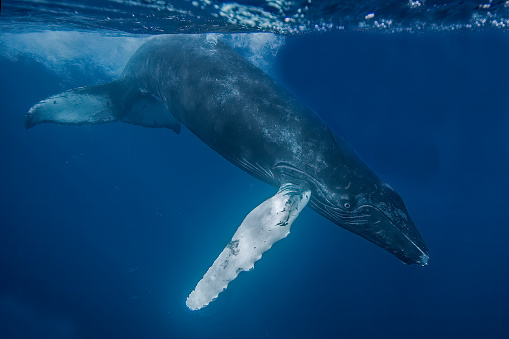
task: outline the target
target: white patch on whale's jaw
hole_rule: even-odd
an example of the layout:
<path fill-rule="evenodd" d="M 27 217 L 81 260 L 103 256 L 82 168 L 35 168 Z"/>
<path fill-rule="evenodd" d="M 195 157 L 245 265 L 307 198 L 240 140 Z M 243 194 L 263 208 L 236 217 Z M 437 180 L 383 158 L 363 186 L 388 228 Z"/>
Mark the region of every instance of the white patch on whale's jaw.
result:
<path fill-rule="evenodd" d="M 262 257 L 263 253 L 271 248 L 274 243 L 284 238 L 289 234 L 292 223 L 307 204 L 312 193 L 308 190 L 304 190 L 298 186 L 287 184 L 281 187 L 276 195 L 262 203 L 249 213 L 239 227 L 231 240 L 202 278 L 186 300 L 187 307 L 192 310 L 198 310 L 206 306 L 217 297 L 240 272 L 253 269 L 254 263 Z"/>

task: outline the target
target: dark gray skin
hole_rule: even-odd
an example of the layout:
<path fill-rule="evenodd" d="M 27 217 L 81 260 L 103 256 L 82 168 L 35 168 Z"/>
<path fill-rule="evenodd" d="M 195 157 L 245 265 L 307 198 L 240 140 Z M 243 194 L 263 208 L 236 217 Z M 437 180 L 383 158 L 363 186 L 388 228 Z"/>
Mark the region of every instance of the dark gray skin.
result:
<path fill-rule="evenodd" d="M 106 105 L 113 106 L 118 116 L 113 119 L 109 116 L 100 121 L 59 119 L 54 116 L 42 118 L 41 108 L 36 105 L 27 115 L 26 126 L 30 127 L 41 122 L 52 122 L 70 124 L 82 124 L 122 120 L 129 122 L 130 106 L 140 97 L 154 97 L 165 105 L 170 114 L 218 153 L 248 173 L 277 188 L 286 182 L 311 188 L 311 208 L 338 225 L 365 238 L 388 251 L 405 263 L 428 264 L 428 248 L 411 219 L 400 196 L 361 161 L 354 151 L 319 118 L 267 75 L 244 59 L 224 43 L 199 35 L 172 35 L 152 38 L 138 49 L 128 63 L 120 79 L 106 86 L 110 99 Z M 137 123 L 153 127 L 170 127 L 157 115 L 150 123 Z M 99 92 L 102 86 L 95 86 Z"/>

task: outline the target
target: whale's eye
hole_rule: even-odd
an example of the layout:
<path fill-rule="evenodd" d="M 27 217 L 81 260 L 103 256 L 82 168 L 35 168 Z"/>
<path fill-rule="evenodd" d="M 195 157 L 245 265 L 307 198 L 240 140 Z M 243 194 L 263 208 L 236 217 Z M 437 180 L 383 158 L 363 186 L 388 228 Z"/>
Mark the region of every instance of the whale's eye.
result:
<path fill-rule="evenodd" d="M 356 208 L 357 203 L 354 197 L 342 197 L 336 206 L 346 211 L 350 211 Z"/>

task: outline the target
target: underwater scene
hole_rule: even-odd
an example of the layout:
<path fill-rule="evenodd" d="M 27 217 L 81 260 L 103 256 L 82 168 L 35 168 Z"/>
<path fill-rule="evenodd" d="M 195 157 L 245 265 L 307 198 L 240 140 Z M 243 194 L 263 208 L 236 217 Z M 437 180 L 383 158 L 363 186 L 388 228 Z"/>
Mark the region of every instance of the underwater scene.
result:
<path fill-rule="evenodd" d="M 71 0 L 3 0 L 0 15 L 0 338 L 504 338 L 509 330 L 508 222 L 509 200 L 509 1 L 390 1 L 246 0 L 241 1 Z"/>

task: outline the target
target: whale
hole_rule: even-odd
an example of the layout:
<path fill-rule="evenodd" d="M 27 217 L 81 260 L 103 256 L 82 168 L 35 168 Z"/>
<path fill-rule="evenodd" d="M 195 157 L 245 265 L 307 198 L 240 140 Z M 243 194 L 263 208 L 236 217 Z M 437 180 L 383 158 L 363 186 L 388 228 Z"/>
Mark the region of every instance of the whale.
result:
<path fill-rule="evenodd" d="M 91 125 L 118 121 L 153 128 L 167 128 L 179 134 L 183 126 L 223 157 L 244 171 L 277 189 L 276 194 L 262 202 L 247 215 L 231 239 L 186 299 L 186 306 L 193 311 L 201 309 L 217 298 L 241 272 L 253 269 L 255 262 L 278 241 L 287 236 L 294 221 L 306 206 L 348 231 L 360 236 L 392 254 L 405 264 L 427 265 L 429 257 L 428 247 L 411 218 L 400 195 L 363 162 L 354 150 L 316 114 L 264 72 L 249 62 L 219 38 L 209 35 L 158 35 L 149 39 L 132 55 L 119 78 L 109 83 L 71 89 L 38 102 L 25 114 L 25 127 L 29 128 L 42 123 L 53 123 L 67 125 Z"/>

